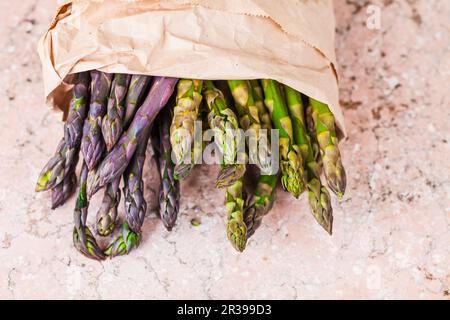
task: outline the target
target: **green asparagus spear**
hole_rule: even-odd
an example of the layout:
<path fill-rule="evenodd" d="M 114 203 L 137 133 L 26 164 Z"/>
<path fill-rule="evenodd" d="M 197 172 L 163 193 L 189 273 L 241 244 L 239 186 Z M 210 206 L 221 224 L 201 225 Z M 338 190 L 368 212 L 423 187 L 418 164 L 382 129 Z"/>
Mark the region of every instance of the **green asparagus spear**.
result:
<path fill-rule="evenodd" d="M 253 96 L 255 105 L 258 111 L 258 116 L 260 120 L 261 128 L 269 130 L 272 129 L 272 123 L 270 115 L 267 109 L 264 104 L 264 93 L 262 88 L 258 80 L 251 80 L 250 82 L 252 89 Z"/>
<path fill-rule="evenodd" d="M 344 167 L 343 168 L 340 152 L 338 146 L 338 139 L 336 133 L 334 117 L 328 106 L 314 99 L 310 98 L 310 102 L 313 112 L 313 117 L 316 130 L 317 140 L 318 141 L 322 158 L 324 172 L 328 185 L 333 192 L 341 199 L 345 193 L 346 183 L 346 175 Z"/>
<path fill-rule="evenodd" d="M 113 232 L 118 213 L 118 206 L 120 202 L 121 193 L 119 187 L 120 183 L 120 179 L 116 179 L 116 180 L 106 186 L 104 195 L 100 209 L 97 213 L 96 222 L 96 227 L 97 233 L 101 236 L 109 236 Z"/>
<path fill-rule="evenodd" d="M 175 175 L 178 179 L 182 179 L 188 176 L 194 165 L 195 150 L 192 146 L 194 139 L 194 125 L 199 115 L 199 110 L 202 99 L 202 93 L 203 81 L 199 80 L 183 79 L 178 82 L 177 91 L 176 105 L 174 109 L 174 115 L 171 127 L 170 128 L 170 141 L 173 147 L 173 151 L 176 159 Z M 184 160 L 189 156 L 188 163 Z"/>
<path fill-rule="evenodd" d="M 245 223 L 247 227 L 247 237 L 250 238 L 260 226 L 262 222 L 263 217 L 272 209 L 275 199 L 276 191 L 276 187 L 278 179 L 278 175 L 261 175 L 258 181 L 255 192 L 250 198 L 248 204 L 246 205 L 244 219 L 245 217 Z"/>
<path fill-rule="evenodd" d="M 245 172 L 245 164 L 238 163 L 239 160 L 245 161 L 245 151 L 241 154 L 238 149 L 243 137 L 240 134 L 238 120 L 236 114 L 227 106 L 222 92 L 215 87 L 212 81 L 205 81 L 204 94 L 205 100 L 209 111 L 208 118 L 209 127 L 215 131 L 215 143 L 223 157 L 223 167 L 217 180 L 216 186 L 220 188 L 231 186 L 243 176 Z M 244 159 L 238 159 L 243 157 Z"/>
<path fill-rule="evenodd" d="M 313 216 L 317 221 L 328 233 L 332 234 L 332 225 L 333 219 L 331 203 L 328 191 L 321 183 L 319 166 L 315 159 L 310 137 L 308 135 L 305 120 L 305 112 L 300 92 L 290 87 L 284 86 L 287 101 L 290 114 L 293 124 L 295 142 L 299 147 L 302 153 L 303 163 L 307 176 L 307 182 L 308 198 Z"/>
<path fill-rule="evenodd" d="M 280 159 L 282 175 L 281 181 L 284 189 L 290 192 L 294 197 L 298 198 L 303 191 L 305 190 L 304 173 L 302 169 L 302 160 L 300 150 L 296 150 L 294 144 L 292 122 L 285 102 L 282 95 L 279 83 L 273 80 L 262 80 L 263 88 L 265 96 L 265 104 L 269 111 L 275 128 L 279 130 L 280 142 Z"/>
<path fill-rule="evenodd" d="M 309 104 L 309 98 L 302 95 L 304 105 L 306 105 L 305 118 L 306 128 L 307 126 L 307 131 L 311 141 L 311 145 L 313 150 L 313 154 L 320 167 L 321 168 L 322 168 L 322 164 L 320 154 L 320 149 L 318 143 L 316 134 L 316 130 L 313 118 L 313 112 L 311 104 Z"/>
<path fill-rule="evenodd" d="M 244 201 L 245 203 L 243 188 L 243 179 L 241 178 L 231 186 L 226 189 L 226 196 L 227 222 L 227 236 L 229 240 L 237 251 L 242 252 L 245 250 L 247 239 L 247 228 L 244 219 Z"/>

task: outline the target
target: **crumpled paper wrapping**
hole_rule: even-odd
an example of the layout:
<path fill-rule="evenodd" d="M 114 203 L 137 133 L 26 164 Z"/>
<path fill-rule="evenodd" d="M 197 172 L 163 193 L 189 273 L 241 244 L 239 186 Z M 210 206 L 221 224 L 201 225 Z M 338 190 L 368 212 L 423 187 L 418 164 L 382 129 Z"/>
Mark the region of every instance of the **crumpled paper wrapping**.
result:
<path fill-rule="evenodd" d="M 332 0 L 86 0 L 62 1 L 52 24 L 40 41 L 38 49 L 42 64 L 46 98 L 49 105 L 66 112 L 70 95 L 70 74 L 93 69 L 111 72 L 204 79 L 251 79 L 270 78 L 291 86 L 305 94 L 328 104 L 335 115 L 339 128 L 345 133 L 344 119 L 339 106 L 337 68 L 334 45 L 335 25 Z"/>

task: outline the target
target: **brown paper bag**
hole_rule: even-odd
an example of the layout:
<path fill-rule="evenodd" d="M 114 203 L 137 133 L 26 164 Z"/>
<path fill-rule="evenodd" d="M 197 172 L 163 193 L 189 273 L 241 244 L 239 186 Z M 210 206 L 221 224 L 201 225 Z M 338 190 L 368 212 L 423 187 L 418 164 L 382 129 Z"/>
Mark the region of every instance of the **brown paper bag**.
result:
<path fill-rule="evenodd" d="M 39 52 L 42 63 L 45 89 L 48 104 L 67 112 L 70 74 L 93 69 L 111 72 L 204 79 L 251 79 L 268 78 L 277 80 L 329 105 L 335 115 L 339 128 L 345 133 L 343 114 L 339 106 L 336 58 L 334 48 L 335 21 L 333 11 L 332 0 L 88 0 L 63 1 L 50 28 L 39 43 Z"/>

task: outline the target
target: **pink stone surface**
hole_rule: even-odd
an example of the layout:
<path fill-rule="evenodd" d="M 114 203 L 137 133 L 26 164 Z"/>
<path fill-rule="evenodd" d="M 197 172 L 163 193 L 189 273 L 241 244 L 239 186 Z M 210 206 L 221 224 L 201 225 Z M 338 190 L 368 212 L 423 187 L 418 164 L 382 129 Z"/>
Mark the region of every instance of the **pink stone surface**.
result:
<path fill-rule="evenodd" d="M 52 153 L 62 133 L 61 116 L 44 107 L 42 79 L 36 48 L 37 41 L 51 21 L 55 7 L 54 0 L 0 2 L 0 131 L 0 299 L 30 299 L 159 298 L 200 298 L 349 299 L 450 299 L 450 281 L 450 184 L 449 147 L 450 97 L 449 92 L 450 70 L 450 2 L 445 0 L 423 1 L 373 1 L 381 10 L 381 30 L 371 30 L 366 26 L 368 1 L 335 1 L 337 22 L 337 51 L 340 68 L 341 103 L 346 117 L 348 136 L 341 146 L 348 177 L 348 193 L 341 203 L 333 200 L 335 219 L 334 235 L 330 237 L 313 221 L 305 198 L 296 201 L 286 194 L 280 194 L 273 210 L 250 242 L 244 254 L 235 253 L 227 241 L 224 229 L 225 214 L 222 192 L 212 188 L 217 168 L 202 166 L 183 186 L 181 212 L 176 228 L 169 234 L 153 212 L 149 212 L 144 228 L 143 245 L 128 256 L 100 263 L 89 260 L 77 253 L 72 245 L 73 200 L 55 212 L 49 209 L 50 194 L 34 194 L 35 180 L 41 168 Z M 195 228 L 189 223 L 195 217 L 202 222 Z M 151 172 L 147 170 L 147 180 L 151 182 Z M 147 187 L 147 199 L 153 195 Z"/>

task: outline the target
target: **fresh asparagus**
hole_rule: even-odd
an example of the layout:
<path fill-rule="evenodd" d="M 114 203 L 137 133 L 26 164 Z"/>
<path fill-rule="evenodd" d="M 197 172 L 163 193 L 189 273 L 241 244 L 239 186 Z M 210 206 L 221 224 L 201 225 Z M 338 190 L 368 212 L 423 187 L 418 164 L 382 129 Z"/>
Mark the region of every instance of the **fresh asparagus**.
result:
<path fill-rule="evenodd" d="M 109 236 L 113 232 L 118 214 L 118 206 L 120 202 L 121 193 L 120 192 L 120 179 L 116 179 L 116 180 L 106 185 L 104 196 L 96 218 L 96 227 L 97 233 L 101 236 Z"/>
<path fill-rule="evenodd" d="M 260 175 L 256 188 L 255 193 L 250 197 L 245 209 L 245 213 L 244 217 L 247 228 L 247 238 L 250 238 L 260 226 L 262 222 L 263 217 L 272 209 L 275 199 L 276 191 L 276 187 L 278 180 L 278 175 Z"/>
<path fill-rule="evenodd" d="M 78 196 L 74 213 L 74 218 L 75 226 L 73 232 L 73 241 L 75 246 L 83 255 L 96 260 L 104 260 L 105 256 L 99 247 L 91 231 L 86 225 L 89 204 L 86 193 L 86 188 L 88 172 L 87 164 L 84 162 L 81 170 Z"/>
<path fill-rule="evenodd" d="M 151 81 L 151 77 L 143 75 L 133 75 L 131 79 L 125 102 L 125 113 L 123 123 L 123 128 L 127 129 L 131 123 L 133 119 L 140 104 L 145 96 L 146 91 L 148 88 Z"/>
<path fill-rule="evenodd" d="M 245 130 L 249 129 L 253 129 L 258 131 L 261 127 L 258 110 L 256 106 L 250 81 L 246 80 L 229 80 L 228 82 L 235 104 L 241 125 Z"/>
<path fill-rule="evenodd" d="M 76 74 L 74 87 L 68 115 L 64 128 L 64 137 L 59 143 L 54 156 L 50 159 L 41 172 L 39 176 L 36 188 L 36 192 L 49 190 L 57 186 L 62 183 L 66 176 L 70 175 L 75 169 L 76 164 L 78 160 L 78 156 L 81 140 L 83 123 L 87 115 L 88 106 L 87 102 L 89 98 L 89 89 L 90 75 L 86 72 Z M 60 197 L 62 189 L 58 188 L 61 191 L 55 192 L 55 203 L 58 204 L 57 198 L 63 200 Z M 66 183 L 66 192 L 68 191 Z M 65 182 L 69 183 L 70 179 Z"/>
<path fill-rule="evenodd" d="M 265 129 L 272 129 L 270 117 L 267 120 L 268 112 L 259 93 L 256 101 L 254 97 L 254 91 L 250 81 L 240 80 L 232 80 L 228 81 L 235 103 L 241 126 L 244 130 L 253 130 L 249 133 L 253 134 L 256 141 L 256 149 L 250 143 L 249 147 L 249 151 L 251 163 L 255 163 L 265 173 L 272 172 L 269 163 L 262 158 L 270 152 L 268 137 L 261 134 L 262 125 L 260 113 L 266 122 L 264 125 Z M 259 106 L 255 105 L 258 99 Z M 265 153 L 261 152 L 265 149 Z"/>
<path fill-rule="evenodd" d="M 282 175 L 281 179 L 284 189 L 290 192 L 294 197 L 298 198 L 305 189 L 304 173 L 302 169 L 302 160 L 300 150 L 295 150 L 294 146 L 292 122 L 285 102 L 282 96 L 280 85 L 279 83 L 273 80 L 262 80 L 263 88 L 265 96 L 265 104 L 269 111 L 275 128 L 279 130 L 280 139 L 280 162 Z"/>
<path fill-rule="evenodd" d="M 78 158 L 78 149 L 74 148 L 68 148 L 64 138 L 62 138 L 59 143 L 56 151 L 54 156 L 50 159 L 44 167 L 39 176 L 35 190 L 36 192 L 45 191 L 52 189 L 58 185 L 63 182 L 64 178 L 72 172 Z"/>
<path fill-rule="evenodd" d="M 110 95 L 107 104 L 107 111 L 102 121 L 102 133 L 106 145 L 107 151 L 111 150 L 118 140 L 123 130 L 123 122 L 125 114 L 125 100 L 129 84 L 130 84 L 131 76 L 127 74 L 116 74 L 113 80 Z"/>
<path fill-rule="evenodd" d="M 111 88 L 111 83 L 113 79 L 113 74 L 96 71 L 91 71 L 91 98 L 89 110 L 87 118 L 84 124 L 81 148 L 84 158 L 89 170 L 94 170 L 100 160 L 105 148 L 105 143 L 103 139 L 101 131 L 102 119 L 106 113 L 107 101 Z"/>
<path fill-rule="evenodd" d="M 310 137 L 308 136 L 305 119 L 305 111 L 300 93 L 294 89 L 288 86 L 284 86 L 285 93 L 288 105 L 290 115 L 292 120 L 294 132 L 294 140 L 301 150 L 304 168 L 307 175 L 307 182 L 308 198 L 313 216 L 317 221 L 328 233 L 332 234 L 332 225 L 333 219 L 330 196 L 326 188 L 322 186 L 320 178 L 320 167 L 315 159 Z"/>
<path fill-rule="evenodd" d="M 199 80 L 183 79 L 178 82 L 177 91 L 176 105 L 174 109 L 174 114 L 172 124 L 170 128 L 170 141 L 173 147 L 173 151 L 176 159 L 175 174 L 178 179 L 183 179 L 188 175 L 194 166 L 195 149 L 191 147 L 194 141 L 194 125 L 199 115 L 199 110 L 202 99 L 202 93 L 203 81 Z M 188 156 L 190 158 L 189 164 L 184 162 Z"/>
<path fill-rule="evenodd" d="M 167 230 L 171 231 L 175 224 L 179 212 L 180 192 L 180 184 L 179 180 L 175 178 L 174 168 L 174 164 L 171 159 L 172 149 L 170 141 L 170 130 L 169 126 L 172 118 L 170 108 L 165 108 L 161 113 L 158 123 L 159 135 L 158 134 L 159 142 L 158 152 L 159 154 L 159 167 L 161 178 L 161 183 L 159 196 L 160 212 L 160 216 Z"/>
<path fill-rule="evenodd" d="M 263 98 L 262 89 L 257 81 L 252 85 L 250 81 L 234 80 L 228 82 L 235 101 L 239 116 L 241 125 L 245 130 L 252 129 L 255 131 L 258 144 L 258 149 L 250 153 L 251 155 L 256 153 L 256 158 L 254 158 L 260 166 L 261 170 L 265 171 L 269 169 L 263 166 L 259 160 L 259 149 L 262 145 L 260 129 L 262 128 L 261 115 L 264 120 L 265 129 L 271 129 L 272 126 L 269 114 L 264 105 Z M 263 217 L 270 211 L 275 197 L 275 189 L 278 175 L 261 175 L 255 194 L 250 198 L 250 202 L 245 209 L 245 221 L 247 228 L 247 237 L 250 237 L 260 225 Z M 259 107 L 256 105 L 258 100 Z M 254 98 L 255 94 L 257 98 Z"/>
<path fill-rule="evenodd" d="M 123 190 L 125 202 L 125 214 L 129 227 L 135 232 L 139 234 L 146 214 L 147 204 L 144 198 L 144 184 L 142 179 L 143 167 L 145 162 L 147 145 L 149 140 L 150 132 L 149 128 L 144 135 L 143 141 L 139 144 L 135 153 L 127 169 L 124 174 L 124 188 Z"/>
<path fill-rule="evenodd" d="M 329 188 L 341 199 L 345 193 L 346 183 L 346 175 L 344 167 L 343 168 L 340 152 L 338 146 L 338 139 L 336 133 L 334 117 L 328 106 L 314 99 L 310 98 L 310 102 L 313 112 L 313 118 L 316 130 L 316 134 L 320 149 L 324 172 Z"/>
<path fill-rule="evenodd" d="M 316 130 L 313 118 L 313 112 L 311 104 L 309 102 L 309 98 L 304 96 L 301 96 L 305 99 L 302 99 L 304 103 L 307 107 L 306 106 L 305 117 L 305 121 L 307 129 L 308 134 L 310 138 L 313 151 L 314 157 L 319 164 L 322 169 L 322 165 L 320 155 L 320 149 L 318 143 L 316 134 Z"/>
<path fill-rule="evenodd" d="M 135 232 L 131 229 L 126 221 L 122 224 L 120 232 L 117 238 L 105 249 L 104 254 L 111 258 L 118 256 L 125 255 L 131 252 L 133 249 L 138 247 L 140 243 L 140 234 Z"/>
<path fill-rule="evenodd" d="M 56 186 L 52 189 L 51 200 L 52 206 L 51 204 L 51 209 L 55 209 L 60 206 L 61 206 L 73 195 L 76 190 L 77 178 L 75 172 L 71 173 L 64 178 L 63 182 Z"/>
<path fill-rule="evenodd" d="M 64 127 L 64 134 L 66 145 L 70 148 L 78 148 L 80 147 L 83 131 L 83 126 L 88 113 L 89 105 L 88 106 L 89 98 L 89 88 L 91 79 L 89 72 L 82 72 L 75 75 L 75 84 L 73 90 L 73 95 L 70 103 L 68 115 Z"/>
<path fill-rule="evenodd" d="M 227 236 L 229 240 L 235 249 L 240 252 L 243 252 L 245 249 L 247 241 L 247 228 L 246 224 L 244 220 L 244 201 L 245 203 L 243 188 L 243 179 L 241 178 L 232 185 L 226 189 L 226 198 L 227 220 Z"/>
<path fill-rule="evenodd" d="M 215 131 L 215 143 L 223 157 L 223 167 L 218 177 L 216 185 L 219 188 L 231 186 L 243 176 L 245 172 L 245 164 L 237 163 L 240 155 L 238 151 L 239 144 L 242 138 L 239 132 L 239 125 L 237 117 L 233 110 L 227 106 L 222 92 L 215 87 L 212 81 L 205 81 L 204 93 L 203 93 L 209 111 L 208 118 L 209 127 Z"/>
<path fill-rule="evenodd" d="M 155 77 L 150 91 L 142 106 L 140 106 L 131 124 L 127 131 L 123 133 L 119 141 L 99 166 L 97 170 L 90 172 L 88 180 L 88 195 L 91 196 L 97 192 L 100 188 L 113 181 L 122 175 L 132 158 L 138 145 L 145 139 L 145 133 L 152 124 L 159 111 L 165 106 L 173 92 L 178 79 L 174 78 Z"/>
<path fill-rule="evenodd" d="M 262 88 L 258 80 L 251 80 L 250 83 L 251 84 L 254 101 L 254 103 L 258 111 L 258 116 L 260 120 L 261 128 L 269 130 L 272 129 L 272 123 L 269 112 L 268 111 L 264 104 L 264 93 Z"/>

